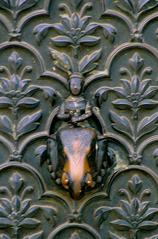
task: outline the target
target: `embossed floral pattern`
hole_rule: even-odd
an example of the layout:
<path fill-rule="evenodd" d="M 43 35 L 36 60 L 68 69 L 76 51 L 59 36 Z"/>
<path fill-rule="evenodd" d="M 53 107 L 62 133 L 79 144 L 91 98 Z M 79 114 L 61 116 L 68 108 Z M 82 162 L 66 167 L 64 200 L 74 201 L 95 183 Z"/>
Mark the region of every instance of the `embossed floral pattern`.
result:
<path fill-rule="evenodd" d="M 60 36 L 59 35 L 51 39 L 54 44 L 58 46 L 69 46 L 69 45 L 76 49 L 81 45 L 84 44 L 89 46 L 93 46 L 97 44 L 101 38 L 99 37 L 94 36 L 94 33 L 98 27 L 102 28 L 105 38 L 109 39 L 112 43 L 114 41 L 117 31 L 115 27 L 110 24 L 105 24 L 94 22 L 90 22 L 90 16 L 84 16 L 84 11 L 85 13 L 86 9 L 91 7 L 93 6 L 89 3 L 90 4 L 85 4 L 81 10 L 80 13 L 75 12 L 71 12 L 70 8 L 63 5 L 65 9 L 67 14 L 63 16 L 61 16 L 61 23 L 52 24 L 43 24 L 37 25 L 34 29 L 34 33 L 38 42 L 40 42 L 47 34 L 49 29 L 51 28 L 55 29 L 55 30 Z"/>
<path fill-rule="evenodd" d="M 65 238 L 78 239 L 82 238 L 109 239 L 158 239 L 157 177 L 158 153 L 157 147 L 158 115 L 157 109 L 158 105 L 157 66 L 158 55 L 157 44 L 157 38 L 158 0 L 23 0 L 0 0 L 0 132 L 0 239 L 48 239 Z M 66 126 L 72 128 L 71 116 L 80 123 L 74 123 L 74 127 L 83 129 L 87 127 L 96 131 L 97 142 L 91 151 L 93 155 L 87 154 L 87 162 L 92 172 L 84 176 L 80 186 L 85 193 L 79 201 L 72 199 L 72 179 L 63 173 L 63 184 L 65 188 L 69 185 L 70 195 L 61 186 L 61 172 L 64 164 L 69 162 L 62 150 L 63 155 L 56 156 L 56 131 Z M 80 94 L 73 98 L 69 83 L 75 79 L 80 83 Z M 48 138 L 52 140 L 52 157 L 48 160 Z M 92 186 L 92 189 L 84 187 L 84 182 Z M 59 159 L 64 156 L 65 162 Z M 64 172 L 68 169 L 65 165 Z"/>
<path fill-rule="evenodd" d="M 8 228 L 12 228 L 12 238 L 17 238 L 18 233 L 20 229 L 24 228 L 28 230 L 29 229 L 33 229 L 37 228 L 40 224 L 41 222 L 37 219 L 33 218 L 35 217 L 39 209 L 38 205 L 37 207 L 32 205 L 32 200 L 28 198 L 28 194 L 29 196 L 34 190 L 32 186 L 29 186 L 25 187 L 24 184 L 24 180 L 20 174 L 19 173 L 14 173 L 11 178 L 10 176 L 9 184 L 9 188 L 5 187 L 0 187 L 0 193 L 6 196 L 2 198 L 0 198 L 0 228 L 3 229 Z M 11 238 L 9 237 L 5 236 L 7 237 L 5 238 Z"/>
<path fill-rule="evenodd" d="M 52 214 L 52 216 L 56 214 L 55 210 L 53 208 L 40 206 L 41 205 L 35 205 L 33 204 L 33 200 L 31 198 L 31 194 L 35 192 L 33 186 L 27 186 L 26 187 L 24 178 L 18 173 L 16 172 L 12 174 L 12 175 L 9 179 L 9 183 L 8 187 L 4 186 L 0 188 L 0 196 L 1 194 L 0 203 L 0 229 L 4 229 L 8 228 L 11 229 L 11 235 L 0 235 L 3 238 L 8 238 L 6 239 L 15 238 L 19 238 L 19 231 L 24 229 L 28 231 L 31 230 L 38 228 L 41 223 L 37 216 L 40 211 L 44 214 L 46 214 L 46 219 L 48 217 L 50 221 L 49 215 Z M 33 239 L 38 239 L 42 238 L 43 232 L 44 231 L 39 231 L 39 232 L 31 235 L 31 237 L 25 237 L 24 239 L 28 238 Z M 50 222 L 54 224 L 54 223 L 54 219 Z"/>
<path fill-rule="evenodd" d="M 127 77 L 130 79 L 121 79 L 123 86 L 122 88 L 115 88 L 114 90 L 120 99 L 113 101 L 114 106 L 119 109 L 131 109 L 133 113 L 133 117 L 137 117 L 138 111 L 142 109 L 147 109 L 154 108 L 158 103 L 158 101 L 154 100 L 153 99 L 153 98 L 156 94 L 158 90 L 158 86 L 151 86 L 151 79 L 147 78 L 143 79 L 145 75 L 148 75 L 152 73 L 152 69 L 151 67 L 147 67 L 143 69 L 142 68 L 144 64 L 144 61 L 137 52 L 136 52 L 129 61 L 129 65 L 131 69 L 131 71 L 126 68 L 121 68 L 120 71 L 122 75 Z"/>
<path fill-rule="evenodd" d="M 11 109 L 13 116 L 13 120 L 5 115 L 0 115 L 0 130 L 6 134 L 12 137 L 15 143 L 15 154 L 13 151 L 13 159 L 15 158 L 20 159 L 21 156 L 18 153 L 18 138 L 31 131 L 36 129 L 39 125 L 38 120 L 42 117 L 42 113 L 43 112 L 39 111 L 30 115 L 24 116 L 19 122 L 18 116 L 18 112 L 22 107 L 30 109 L 35 108 L 39 105 L 39 101 L 33 97 L 31 97 L 39 88 L 36 86 L 30 85 L 30 79 L 25 79 L 24 77 L 26 73 L 30 73 L 32 70 L 32 66 L 26 66 L 22 68 L 23 63 L 23 59 L 19 56 L 17 52 L 13 52 L 8 59 L 9 69 L 5 66 L 0 66 L 0 73 L 4 75 L 1 76 L 0 97 L 0 108 L 7 108 Z"/>
<path fill-rule="evenodd" d="M 98 50 L 89 55 L 87 55 L 84 57 L 78 62 L 73 61 L 73 58 L 70 58 L 67 54 L 58 52 L 54 50 L 51 50 L 51 54 L 54 61 L 55 67 L 65 72 L 69 75 L 73 75 L 72 74 L 77 72 L 81 74 L 82 75 L 89 73 L 94 70 L 98 66 L 98 62 L 96 62 L 100 59 L 101 55 L 101 50 L 102 49 Z"/>
<path fill-rule="evenodd" d="M 154 8 L 158 4 L 156 0 L 153 1 L 149 0 L 113 0 L 114 2 L 117 6 L 119 8 L 123 11 L 126 12 L 136 18 L 139 17 L 140 14 L 150 9 Z"/>
<path fill-rule="evenodd" d="M 0 8 L 4 9 L 12 13 L 14 19 L 16 19 L 18 14 L 22 11 L 27 9 L 30 8 L 36 4 L 40 0 L 0 0 Z"/>
<path fill-rule="evenodd" d="M 96 95 L 96 99 L 99 105 L 104 101 L 106 101 L 108 96 L 108 92 L 113 91 L 118 98 L 112 101 L 113 106 L 117 109 L 122 111 L 132 111 L 131 119 L 125 116 L 120 116 L 117 112 L 111 111 L 110 113 L 110 117 L 112 124 L 112 128 L 119 132 L 123 133 L 125 135 L 131 140 L 132 144 L 132 151 L 129 156 L 131 163 L 138 164 L 140 163 L 142 157 L 139 153 L 139 142 L 141 138 L 157 129 L 158 116 L 157 112 L 149 116 L 145 117 L 139 121 L 139 119 L 142 110 L 147 110 L 155 108 L 158 104 L 158 101 L 154 99 L 158 91 L 158 87 L 151 85 L 151 80 L 146 76 L 151 75 L 152 71 L 152 67 L 147 67 L 143 68 L 144 64 L 143 59 L 136 51 L 128 61 L 129 69 L 125 67 L 121 67 L 120 72 L 124 77 L 121 81 L 123 87 L 103 87 L 97 90 Z"/>
<path fill-rule="evenodd" d="M 148 231 L 153 230 L 157 228 L 158 222 L 154 219 L 155 217 L 158 213 L 158 208 L 153 208 L 150 206 L 151 202 L 145 200 L 145 196 L 150 196 L 151 192 L 151 190 L 147 188 L 148 189 L 143 189 L 143 183 L 139 176 L 135 175 L 128 181 L 128 189 L 124 189 L 124 188 L 119 190 L 119 193 L 121 197 L 125 197 L 125 199 L 120 200 L 120 206 L 118 207 L 103 207 L 99 208 L 96 212 L 96 216 L 99 217 L 99 223 L 101 224 L 103 223 L 107 213 L 114 211 L 117 216 L 116 219 L 112 220 L 110 223 L 116 230 L 121 231 L 125 231 L 129 232 L 130 230 L 131 238 L 134 239 L 139 238 L 138 235 L 139 231 L 144 231 L 142 230 Z M 110 232 L 111 236 L 111 238 L 115 238 L 114 234 Z"/>

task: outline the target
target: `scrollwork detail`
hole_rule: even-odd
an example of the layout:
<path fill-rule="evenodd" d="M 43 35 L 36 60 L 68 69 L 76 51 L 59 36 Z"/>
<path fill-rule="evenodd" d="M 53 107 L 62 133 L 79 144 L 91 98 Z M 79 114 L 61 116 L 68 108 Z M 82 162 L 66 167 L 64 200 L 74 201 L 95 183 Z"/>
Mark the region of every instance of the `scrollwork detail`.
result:
<path fill-rule="evenodd" d="M 118 98 L 112 101 L 113 106 L 117 109 L 127 111 L 132 113 L 131 118 L 124 116 L 120 116 L 117 112 L 111 111 L 110 114 L 110 118 L 112 123 L 112 127 L 117 131 L 122 133 L 128 137 L 132 142 L 133 150 L 129 156 L 130 162 L 138 165 L 141 161 L 142 156 L 138 154 L 139 142 L 141 138 L 157 129 L 157 124 L 158 116 L 157 112 L 140 120 L 142 110 L 149 110 L 157 107 L 158 101 L 153 99 L 157 95 L 158 87 L 150 84 L 152 80 L 146 76 L 151 75 L 152 71 L 152 67 L 144 67 L 144 60 L 139 53 L 135 52 L 129 60 L 128 65 L 129 65 L 129 69 L 125 67 L 121 67 L 120 72 L 124 78 L 120 80 L 123 86 L 124 87 L 103 87 L 97 90 L 96 94 L 96 99 L 99 105 L 101 105 L 103 101 L 107 101 L 108 94 L 111 90 Z"/>
<path fill-rule="evenodd" d="M 9 180 L 9 187 L 0 187 L 0 192 L 1 196 L 0 201 L 0 213 L 1 217 L 0 218 L 1 224 L 0 229 L 12 228 L 12 237 L 6 236 L 6 238 L 17 238 L 19 231 L 23 228 L 27 229 L 27 230 L 31 229 L 35 229 L 40 225 L 41 221 L 35 218 L 35 217 L 38 212 L 40 208 L 40 207 L 36 206 L 32 204 L 32 199 L 28 198 L 29 196 L 34 190 L 32 186 L 25 186 L 25 183 L 23 177 L 18 173 L 13 173 Z"/>
<path fill-rule="evenodd" d="M 117 207 L 100 207 L 100 208 L 96 210 L 95 214 L 99 219 L 100 226 L 112 211 L 117 215 L 115 220 L 110 221 L 111 226 L 115 228 L 117 232 L 118 231 L 130 231 L 130 238 L 134 239 L 138 238 L 138 234 L 142 231 L 148 231 L 153 230 L 157 228 L 158 223 L 155 217 L 158 213 L 158 208 L 153 208 L 149 205 L 151 205 L 151 201 L 148 201 L 145 199 L 151 195 L 151 190 L 148 188 L 143 189 L 143 183 L 139 176 L 135 174 L 132 177 L 128 182 L 128 188 L 126 189 L 122 188 L 118 190 L 119 195 L 124 198 L 120 201 L 120 205 Z M 110 233 L 111 237 L 109 238 L 121 238 L 111 232 Z"/>
<path fill-rule="evenodd" d="M 66 11 L 66 15 L 64 14 L 61 18 L 61 23 L 51 24 L 43 24 L 37 25 L 34 29 L 34 33 L 38 42 L 39 43 L 48 34 L 48 30 L 52 28 L 59 34 L 59 36 L 53 37 L 51 40 L 55 45 L 60 46 L 72 46 L 76 51 L 76 53 L 79 49 L 80 45 L 84 44 L 89 46 L 93 46 L 97 44 L 100 40 L 100 37 L 98 37 L 94 36 L 94 32 L 95 32 L 97 28 L 99 28 L 103 29 L 103 31 L 105 38 L 109 39 L 110 42 L 113 43 L 115 36 L 117 32 L 116 28 L 110 24 L 101 23 L 95 22 L 91 22 L 89 24 L 90 16 L 84 16 L 84 14 L 87 9 L 92 7 L 92 3 L 87 3 L 81 8 L 80 13 L 74 12 L 72 12 L 70 8 L 66 5 L 64 4 L 59 7 L 62 8 Z"/>
<path fill-rule="evenodd" d="M 36 129 L 39 125 L 38 122 L 42 115 L 42 111 L 39 111 L 30 115 L 25 116 L 19 120 L 18 116 L 18 112 L 22 107 L 30 109 L 35 108 L 39 105 L 39 100 L 31 96 L 40 89 L 34 85 L 30 85 L 31 80 L 26 78 L 25 79 L 25 75 L 32 72 L 32 66 L 26 66 L 22 68 L 23 63 L 23 59 L 19 55 L 17 52 L 13 52 L 8 58 L 9 68 L 5 66 L 0 67 L 1 78 L 0 95 L 0 109 L 6 108 L 10 109 L 13 117 L 12 119 L 5 115 L 0 115 L 0 130 L 11 137 L 14 141 L 15 149 L 15 153 L 13 153 L 13 158 L 18 160 L 22 157 L 18 153 L 18 141 L 20 137 L 31 131 Z"/>
<path fill-rule="evenodd" d="M 126 0 L 128 1 L 124 0 L 123 1 L 121 0 L 115 0 L 113 1 L 116 5 L 116 6 L 124 12 L 125 12 L 131 15 L 134 19 L 138 19 L 139 16 L 143 13 L 157 6 L 157 1 L 152 1 L 152 2 L 149 0 L 142 0 L 144 1 L 140 0 L 137 1 L 133 0 Z"/>

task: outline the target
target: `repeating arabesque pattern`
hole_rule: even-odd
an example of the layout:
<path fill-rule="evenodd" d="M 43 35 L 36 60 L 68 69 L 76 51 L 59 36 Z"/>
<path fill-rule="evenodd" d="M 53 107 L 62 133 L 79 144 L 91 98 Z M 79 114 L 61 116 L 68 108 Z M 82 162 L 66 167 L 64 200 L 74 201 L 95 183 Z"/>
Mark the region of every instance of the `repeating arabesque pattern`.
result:
<path fill-rule="evenodd" d="M 118 239 L 158 239 L 158 209 L 157 205 L 158 189 L 158 153 L 157 142 L 158 114 L 157 109 L 158 105 L 157 64 L 158 60 L 157 37 L 158 1 L 154 0 L 51 0 L 0 0 L 0 135 L 0 239 L 51 239 L 62 238 L 81 239 L 88 238 L 99 239 L 103 238 Z M 102 186 L 86 193 L 84 197 L 78 201 L 73 200 L 65 189 L 52 179 L 47 163 L 41 156 L 45 150 L 48 137 L 57 126 L 54 119 L 57 110 L 69 93 L 68 86 L 68 78 L 75 74 L 81 75 L 84 79 L 84 96 L 89 102 L 100 110 L 104 135 L 116 157 L 115 167 Z"/>

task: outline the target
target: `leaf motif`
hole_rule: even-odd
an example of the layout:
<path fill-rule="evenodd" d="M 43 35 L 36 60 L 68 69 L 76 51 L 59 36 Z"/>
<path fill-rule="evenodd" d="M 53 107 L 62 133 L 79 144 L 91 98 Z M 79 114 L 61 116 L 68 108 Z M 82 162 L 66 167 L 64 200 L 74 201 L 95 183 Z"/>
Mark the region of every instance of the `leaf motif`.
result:
<path fill-rule="evenodd" d="M 5 210 L 9 215 L 12 211 L 12 209 L 11 202 L 9 200 L 5 198 L 1 198 L 0 201 L 1 205 Z"/>
<path fill-rule="evenodd" d="M 135 72 L 136 72 L 141 69 L 144 64 L 144 61 L 139 54 L 139 52 L 138 54 L 137 52 L 133 54 L 132 58 L 129 59 L 129 64 L 133 70 Z"/>
<path fill-rule="evenodd" d="M 64 36 L 59 36 L 52 38 L 51 39 L 53 43 L 57 46 L 66 46 L 72 44 L 73 44 L 73 42 L 71 38 L 67 36 L 62 35 Z"/>
<path fill-rule="evenodd" d="M 84 57 L 83 58 L 79 63 L 79 71 L 84 74 L 88 73 L 93 70 L 97 67 L 97 63 L 96 62 L 100 59 L 102 50 L 100 49 L 96 51 L 89 55 L 87 55 Z"/>
<path fill-rule="evenodd" d="M 83 16 L 80 20 L 81 31 L 82 29 L 84 32 L 84 34 L 86 34 L 85 30 L 89 22 L 89 19 L 92 17 L 88 16 Z M 89 26 L 91 24 L 90 22 Z M 93 23 L 92 22 L 92 24 L 93 24 Z"/>
<path fill-rule="evenodd" d="M 36 156 L 40 156 L 47 150 L 47 146 L 46 145 L 42 145 L 40 146 L 37 148 L 36 148 L 35 152 Z"/>
<path fill-rule="evenodd" d="M 127 218 L 128 214 L 126 211 L 119 207 L 117 207 L 116 206 L 115 211 L 119 216 L 120 218 L 125 220 Z"/>
<path fill-rule="evenodd" d="M 99 222 L 99 225 L 101 225 L 107 218 L 109 214 L 113 209 L 110 207 L 102 207 L 98 208 L 94 213 L 94 216 L 98 218 Z"/>
<path fill-rule="evenodd" d="M 102 87 L 98 89 L 95 93 L 96 102 L 99 107 L 103 102 L 107 100 L 108 96 L 108 91 L 109 93 L 110 88 Z"/>
<path fill-rule="evenodd" d="M 71 31 L 71 18 L 69 18 L 69 17 L 65 15 L 66 16 L 62 17 L 61 22 L 66 30 L 67 31 Z"/>
<path fill-rule="evenodd" d="M 127 231 L 132 228 L 132 225 L 129 223 L 127 221 L 118 219 L 119 220 L 115 220 L 111 222 L 112 225 L 119 230 L 123 231 Z"/>
<path fill-rule="evenodd" d="M 20 222 L 19 225 L 20 227 L 28 229 L 33 229 L 37 227 L 41 222 L 39 220 L 31 218 L 26 218 Z"/>
<path fill-rule="evenodd" d="M 29 88 L 29 84 L 31 80 L 29 79 L 20 79 L 19 86 L 19 90 L 24 92 L 25 94 L 25 91 Z M 30 73 L 32 70 L 31 66 L 27 66 L 27 69 L 30 69 Z"/>
<path fill-rule="evenodd" d="M 0 8 L 8 10 L 10 10 L 10 1 L 8 0 L 0 0 Z"/>
<path fill-rule="evenodd" d="M 140 206 L 140 215 L 141 217 L 144 213 L 145 214 L 149 207 L 150 203 L 149 201 L 145 201 L 141 203 Z"/>
<path fill-rule="evenodd" d="M 150 208 L 148 209 L 147 210 L 142 216 L 144 222 L 144 220 L 149 220 L 153 219 L 153 218 L 157 213 L 158 215 L 158 208 Z"/>
<path fill-rule="evenodd" d="M 71 19 L 71 27 L 75 29 L 76 29 L 80 26 L 81 22 L 80 17 L 78 13 L 74 12 L 73 14 L 72 12 Z"/>
<path fill-rule="evenodd" d="M 132 15 L 136 15 L 145 11 L 153 8 L 158 4 L 156 0 L 151 1 L 149 0 L 138 0 L 137 2 L 132 0 L 115 0 L 114 2 L 117 6 L 117 7 L 121 9 L 122 11 L 127 12 L 131 14 L 132 12 Z"/>
<path fill-rule="evenodd" d="M 135 194 L 137 194 L 142 188 L 142 181 L 141 181 L 139 176 L 135 175 L 131 178 L 132 179 L 128 181 L 128 187 L 131 192 Z"/>
<path fill-rule="evenodd" d="M 22 118 L 18 124 L 17 127 L 18 138 L 19 137 L 27 133 L 36 129 L 40 124 L 39 122 L 38 122 L 42 115 L 42 113 L 43 112 L 39 111 L 38 112 L 31 115 L 28 115 Z"/>
<path fill-rule="evenodd" d="M 158 113 L 156 113 L 150 116 L 151 117 L 146 117 L 142 120 L 140 122 L 138 125 L 137 132 L 139 138 L 145 135 L 145 134 L 150 133 L 155 130 L 157 129 L 158 117 Z"/>
<path fill-rule="evenodd" d="M 122 85 L 123 83 L 124 90 L 126 94 L 127 95 L 131 94 L 131 84 L 129 80 L 125 79 L 121 79 Z"/>
<path fill-rule="evenodd" d="M 127 118 L 122 116 L 122 117 L 115 113 L 116 112 L 111 112 L 110 114 L 111 120 L 113 123 L 112 122 L 112 127 L 116 130 L 123 133 L 129 137 L 132 138 L 133 134 L 133 129 L 131 124 Z"/>
<path fill-rule="evenodd" d="M 51 50 L 51 54 L 54 61 L 55 66 L 61 70 L 67 73 L 75 71 L 74 70 L 74 65 L 71 59 L 67 54 L 58 52 L 59 51 Z"/>
<path fill-rule="evenodd" d="M 115 27 L 110 24 L 102 24 L 101 27 L 102 25 L 104 35 L 106 39 L 108 39 L 112 44 L 114 42 L 116 34 L 117 34 L 117 31 Z"/>
<path fill-rule="evenodd" d="M 19 173 L 15 173 L 10 177 L 9 182 L 9 183 L 11 187 L 14 191 L 16 193 L 18 193 L 21 188 L 22 187 L 24 182 L 22 177 Z"/>
<path fill-rule="evenodd" d="M 58 23 L 51 25 L 57 32 L 57 33 L 61 34 L 65 34 L 66 32 L 66 30 L 64 26 L 62 25 L 64 24 Z"/>
<path fill-rule="evenodd" d="M 40 43 L 47 35 L 50 28 L 52 28 L 52 24 L 49 24 L 44 23 L 37 25 L 33 30 L 33 34 L 34 34 L 38 43 Z"/>
<path fill-rule="evenodd" d="M 119 8 L 124 11 L 129 13 L 133 12 L 133 7 L 130 1 L 131 0 L 114 0 L 114 2 L 118 8 Z"/>
<path fill-rule="evenodd" d="M 127 109 L 131 109 L 132 105 L 131 102 L 126 99 L 118 99 L 113 101 L 112 100 L 112 104 L 116 107 L 115 108 L 119 109 L 123 109 L 123 110 Z"/>
<path fill-rule="evenodd" d="M 130 216 L 132 212 L 131 207 L 131 206 L 128 201 L 122 200 L 121 201 L 122 207 L 124 211 L 129 215 L 127 216 Z"/>
<path fill-rule="evenodd" d="M 14 91 L 18 90 L 20 84 L 20 80 L 21 80 L 18 74 L 13 74 L 11 75 L 10 86 L 11 90 L 15 90 Z"/>
<path fill-rule="evenodd" d="M 0 131 L 10 135 L 12 135 L 12 122 L 11 121 L 7 116 L 3 115 L 1 116 L 0 117 Z"/>
<path fill-rule="evenodd" d="M 146 231 L 156 229 L 158 225 L 158 223 L 153 221 L 143 221 L 143 222 L 139 224 L 138 228 L 144 230 L 148 230 Z"/>
<path fill-rule="evenodd" d="M 143 80 L 142 80 L 140 85 L 139 92 L 143 95 L 148 89 L 150 85 L 151 81 L 151 79 L 145 79 Z"/>
<path fill-rule="evenodd" d="M 10 89 L 10 81 L 7 79 L 3 78 L 2 80 L 1 87 L 2 85 L 2 90 L 9 91 Z"/>
<path fill-rule="evenodd" d="M 147 109 L 151 109 L 155 107 L 158 103 L 158 101 L 150 99 L 146 99 L 142 100 L 139 104 L 139 108 L 140 107 Z"/>
<path fill-rule="evenodd" d="M 0 217 L 8 217 L 9 213 L 8 214 L 7 210 L 4 210 L 6 209 L 0 206 Z"/>
<path fill-rule="evenodd" d="M 19 196 L 13 196 L 12 201 L 12 206 L 14 210 L 14 211 L 18 212 L 20 209 L 21 205 L 21 201 Z"/>
<path fill-rule="evenodd" d="M 3 229 L 13 226 L 13 224 L 11 220 L 7 218 L 1 217 L 0 218 L 0 229 Z"/>
<path fill-rule="evenodd" d="M 139 12 L 142 11 L 143 13 L 143 11 L 151 9 L 155 7 L 156 5 L 157 7 L 157 3 L 158 4 L 156 0 L 151 1 L 149 0 L 139 0 L 138 2 L 138 6 Z"/>
<path fill-rule="evenodd" d="M 25 95 L 30 96 L 31 96 L 35 93 L 40 89 L 40 87 L 35 85 L 32 85 L 28 87 L 25 92 Z"/>
<path fill-rule="evenodd" d="M 139 87 L 141 82 L 140 83 L 140 79 L 137 75 L 133 75 L 135 76 L 132 76 L 131 83 L 131 93 L 137 93 L 139 91 Z"/>
<path fill-rule="evenodd" d="M 46 145 L 42 145 L 38 147 L 37 147 L 35 151 L 35 156 L 36 156 L 39 161 L 40 159 L 40 165 L 43 165 L 44 161 L 45 163 L 46 158 L 45 157 L 47 154 L 47 146 Z"/>
<path fill-rule="evenodd" d="M 27 108 L 34 108 L 38 106 L 39 104 L 39 100 L 36 99 L 32 97 L 26 97 L 18 101 L 17 106 Z"/>
<path fill-rule="evenodd" d="M 31 217 L 35 216 L 38 212 L 40 208 L 37 206 L 33 206 L 30 208 L 29 209 L 25 214 L 25 217 Z"/>
<path fill-rule="evenodd" d="M 138 2 L 139 10 L 140 10 L 146 5 L 147 5 L 148 2 L 149 4 L 150 0 L 139 0 Z"/>
<path fill-rule="evenodd" d="M 43 87 L 44 96 L 46 100 L 50 100 L 51 102 L 52 104 L 53 102 L 53 101 L 55 98 L 57 94 L 56 90 L 50 87 Z"/>
<path fill-rule="evenodd" d="M 39 3 L 39 0 L 18 0 L 20 1 L 15 1 L 17 2 L 16 7 L 18 11 L 26 10 L 27 9 L 32 7 L 37 4 L 38 1 Z"/>
<path fill-rule="evenodd" d="M 9 64 L 10 62 L 11 69 L 15 72 L 20 68 L 23 62 L 23 60 L 19 55 L 18 53 L 14 51 L 10 56 L 8 59 Z"/>
<path fill-rule="evenodd" d="M 42 239 L 43 237 L 43 231 L 41 231 L 37 233 L 30 236 L 27 236 L 23 238 L 25 239 Z"/>
<path fill-rule="evenodd" d="M 133 198 L 131 202 L 131 206 L 132 212 L 135 216 L 136 215 L 138 214 L 138 211 L 140 207 L 140 200 L 137 198 Z"/>
<path fill-rule="evenodd" d="M 156 86 L 151 86 L 142 94 L 142 98 L 144 99 L 149 98 L 149 99 L 155 96 L 158 91 L 158 87 Z"/>
<path fill-rule="evenodd" d="M 124 97 L 126 97 L 126 93 L 124 88 L 120 87 L 116 87 L 112 88 L 112 91 L 114 91 L 116 95 L 117 96 L 121 98 L 122 97 L 126 98 Z"/>
<path fill-rule="evenodd" d="M 31 199 L 27 199 L 22 201 L 21 212 L 23 214 L 27 212 L 31 205 Z"/>
<path fill-rule="evenodd" d="M 10 106 L 12 106 L 12 101 L 7 97 L 0 97 L 0 108 L 4 108 Z"/>
<path fill-rule="evenodd" d="M 106 207 L 101 207 L 96 210 L 94 214 L 96 216 L 94 217 L 99 217 L 106 213 L 108 213 L 113 209 L 110 207 L 108 207 L 104 206 Z"/>
<path fill-rule="evenodd" d="M 118 236 L 115 234 L 111 232 L 109 232 L 110 239 L 127 239 L 123 237 L 120 238 L 120 236 Z"/>
<path fill-rule="evenodd" d="M 86 28 L 85 29 L 85 34 L 91 34 L 95 32 L 93 31 L 95 31 L 98 26 L 99 28 L 99 24 L 94 22 L 95 23 L 92 23 L 88 24 Z"/>
<path fill-rule="evenodd" d="M 95 45 L 99 42 L 100 38 L 101 37 L 90 36 L 92 35 L 89 35 L 85 36 L 79 39 L 78 43 L 83 44 L 87 44 L 85 45 L 91 46 Z"/>

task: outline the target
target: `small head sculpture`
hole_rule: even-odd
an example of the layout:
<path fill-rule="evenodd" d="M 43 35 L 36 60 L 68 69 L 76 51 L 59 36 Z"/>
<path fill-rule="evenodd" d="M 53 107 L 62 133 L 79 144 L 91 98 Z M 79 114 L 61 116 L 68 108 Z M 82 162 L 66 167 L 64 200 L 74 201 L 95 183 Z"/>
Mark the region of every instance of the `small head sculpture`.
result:
<path fill-rule="evenodd" d="M 75 74 L 72 74 L 69 81 L 69 85 L 70 91 L 72 95 L 77 96 L 81 93 L 83 84 L 83 80 L 82 75 L 78 73 L 73 73 Z"/>

